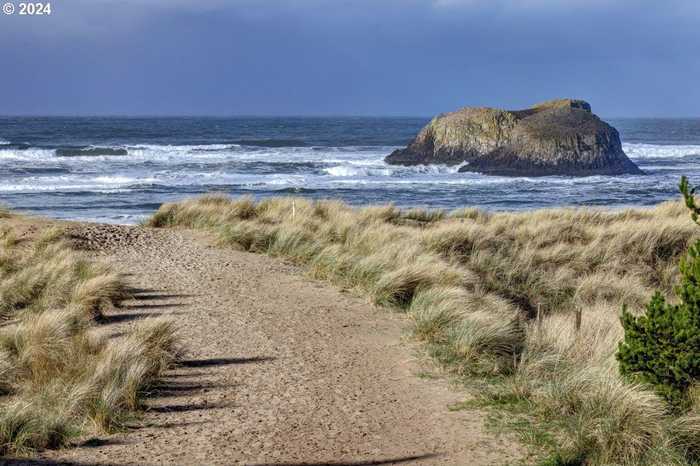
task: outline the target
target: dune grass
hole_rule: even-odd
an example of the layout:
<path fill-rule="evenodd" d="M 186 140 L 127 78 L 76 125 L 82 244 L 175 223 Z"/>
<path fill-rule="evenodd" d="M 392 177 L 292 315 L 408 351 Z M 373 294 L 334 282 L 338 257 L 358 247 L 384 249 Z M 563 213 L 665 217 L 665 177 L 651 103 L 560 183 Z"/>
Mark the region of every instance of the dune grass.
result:
<path fill-rule="evenodd" d="M 576 209 L 555 209 L 516 213 L 489 213 L 469 208 L 449 212 L 414 209 L 405 212 L 390 205 L 353 208 L 336 201 L 276 198 L 255 202 L 250 198 L 233 199 L 212 195 L 164 206 L 149 220 L 149 226 L 199 228 L 215 231 L 223 245 L 289 259 L 307 267 L 311 275 L 356 290 L 378 304 L 404 311 L 412 322 L 414 335 L 445 369 L 471 383 L 479 382 L 479 400 L 502 409 L 527 404 L 528 421 L 547 426 L 554 439 L 549 446 L 550 464 L 688 464 L 697 459 L 700 448 L 700 405 L 680 419 L 670 415 L 662 401 L 649 388 L 628 383 L 620 377 L 614 355 L 623 333 L 619 318 L 622 305 L 641 313 L 655 288 L 670 294 L 677 279 L 678 261 L 699 232 L 681 202 L 664 203 L 650 209 L 611 211 Z"/>
<path fill-rule="evenodd" d="M 26 455 L 38 449 L 63 447 L 75 436 L 119 429 L 134 416 L 146 391 L 178 354 L 173 323 L 158 319 L 145 321 L 124 337 L 108 340 L 97 324 L 104 310 L 116 304 L 126 296 L 126 288 L 121 277 L 104 264 L 86 259 L 62 240 L 62 229 L 46 228 L 37 236 L 17 239 L 13 223 L 0 223 L 0 455 Z"/>

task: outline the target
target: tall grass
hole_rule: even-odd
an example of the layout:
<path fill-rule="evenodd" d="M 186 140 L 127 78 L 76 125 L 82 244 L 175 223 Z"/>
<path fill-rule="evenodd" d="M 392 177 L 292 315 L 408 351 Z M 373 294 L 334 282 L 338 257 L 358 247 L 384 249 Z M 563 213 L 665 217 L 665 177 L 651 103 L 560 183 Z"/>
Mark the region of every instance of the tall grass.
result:
<path fill-rule="evenodd" d="M 206 228 L 216 232 L 222 244 L 249 251 L 281 256 L 306 266 L 312 276 L 357 290 L 376 303 L 404 310 L 412 322 L 415 336 L 446 369 L 466 377 L 485 378 L 491 382 L 482 397 L 527 401 L 534 416 L 555 427 L 561 455 L 571 464 L 663 464 L 672 460 L 681 462 L 700 451 L 700 422 L 692 415 L 677 423 L 667 414 L 661 401 L 645 387 L 628 384 L 619 377 L 614 354 L 622 333 L 618 317 L 623 303 L 640 312 L 655 288 L 670 292 L 676 280 L 678 259 L 698 232 L 681 203 L 663 203 L 652 209 L 612 211 L 573 209 L 556 209 L 519 213 L 488 213 L 470 208 L 452 212 L 417 210 L 402 211 L 390 205 L 356 209 L 335 201 L 276 198 L 254 202 L 251 198 L 232 199 L 222 196 L 208 196 L 164 206 L 149 220 L 152 227 Z M 575 316 L 580 313 L 580 328 Z"/>
<path fill-rule="evenodd" d="M 14 233 L 18 220 L 0 226 L 0 455 L 29 453 L 33 450 L 65 446 L 75 436 L 85 433 L 107 431 L 123 426 L 140 406 L 144 392 L 162 373 L 177 355 L 173 324 L 157 319 L 145 322 L 124 337 L 109 340 L 97 332 L 96 324 L 104 310 L 119 303 L 126 295 L 123 280 L 106 265 L 86 259 L 61 240 L 61 229 L 47 229 L 35 237 L 18 240 Z"/>

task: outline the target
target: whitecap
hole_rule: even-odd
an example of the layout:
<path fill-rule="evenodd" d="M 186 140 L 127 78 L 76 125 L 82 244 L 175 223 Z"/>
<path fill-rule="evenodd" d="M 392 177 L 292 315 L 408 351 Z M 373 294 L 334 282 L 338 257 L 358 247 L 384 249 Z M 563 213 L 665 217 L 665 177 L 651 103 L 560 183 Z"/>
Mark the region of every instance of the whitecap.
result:
<path fill-rule="evenodd" d="M 390 176 L 394 174 L 394 171 L 390 169 L 376 169 L 351 166 L 344 165 L 346 166 L 337 166 L 326 168 L 322 170 L 330 176 L 339 177 L 375 176 Z"/>
<path fill-rule="evenodd" d="M 630 158 L 637 159 L 664 158 L 681 158 L 691 156 L 700 156 L 700 145 L 665 145 L 641 143 L 625 143 L 622 148 Z"/>
<path fill-rule="evenodd" d="M 323 171 L 328 175 L 336 177 L 408 177 L 416 175 L 434 175 L 457 174 L 462 165 L 455 165 L 451 166 L 443 165 L 424 165 L 406 166 L 388 165 L 382 161 L 369 163 L 368 161 L 352 162 L 345 164 L 324 168 Z"/>
<path fill-rule="evenodd" d="M 34 161 L 49 160 L 53 155 L 53 150 L 41 149 L 37 149 L 37 148 L 21 150 L 13 149 L 3 149 L 0 145 L 0 159 L 8 160 L 27 161 L 36 162 Z"/>
<path fill-rule="evenodd" d="M 130 177 L 122 176 L 100 176 L 93 179 L 94 183 L 109 184 L 129 184 L 138 182 L 142 183 L 147 182 L 152 182 L 156 180 L 154 178 L 146 179 L 139 179 Z"/>

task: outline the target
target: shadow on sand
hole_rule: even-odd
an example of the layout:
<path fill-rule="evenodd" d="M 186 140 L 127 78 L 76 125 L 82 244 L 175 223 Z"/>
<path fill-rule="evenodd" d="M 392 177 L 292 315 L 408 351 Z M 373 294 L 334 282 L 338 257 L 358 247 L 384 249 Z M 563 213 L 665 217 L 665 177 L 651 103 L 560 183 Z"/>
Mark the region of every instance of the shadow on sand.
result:
<path fill-rule="evenodd" d="M 119 463 L 103 463 L 85 462 L 63 461 L 58 461 L 46 459 L 11 458 L 0 458 L 0 466 L 119 466 Z"/>
<path fill-rule="evenodd" d="M 131 298 L 143 301 L 160 300 L 180 298 L 190 298 L 200 296 L 196 294 L 192 294 L 170 293 L 165 290 L 138 288 L 129 288 L 127 292 Z"/>
<path fill-rule="evenodd" d="M 403 457 L 387 458 L 371 460 L 339 462 L 305 462 L 283 463 L 262 463 L 252 464 L 248 466 L 372 466 L 389 465 L 405 463 L 413 461 L 435 458 L 439 456 L 438 454 L 425 454 L 421 455 L 417 455 Z"/>
<path fill-rule="evenodd" d="M 151 407 L 146 407 L 146 412 L 165 413 L 171 413 L 190 412 L 225 408 L 231 406 L 231 403 L 225 402 L 227 403 L 210 403 L 175 405 L 174 404 Z"/>
<path fill-rule="evenodd" d="M 140 309 L 144 310 L 149 309 L 163 309 L 183 307 L 189 305 L 184 303 L 178 303 L 166 304 L 168 303 L 158 304 L 145 303 L 143 304 L 137 304 L 121 305 L 120 308 L 123 309 L 131 309 L 136 310 Z"/>
<path fill-rule="evenodd" d="M 204 367 L 210 367 L 230 365 L 247 364 L 271 361 L 277 359 L 273 357 L 264 356 L 260 357 L 238 358 L 216 358 L 183 360 L 178 362 L 178 366 L 191 368 Z"/>
<path fill-rule="evenodd" d="M 411 456 L 370 460 L 342 462 L 306 462 L 284 463 L 267 463 L 251 464 L 248 466 L 375 466 L 399 464 L 415 461 L 429 459 L 440 456 L 436 454 L 424 454 Z M 71 465 L 80 466 L 118 466 L 118 463 L 69 462 L 38 459 L 32 459 L 8 458 L 6 459 L 0 459 L 0 466 L 67 466 Z"/>

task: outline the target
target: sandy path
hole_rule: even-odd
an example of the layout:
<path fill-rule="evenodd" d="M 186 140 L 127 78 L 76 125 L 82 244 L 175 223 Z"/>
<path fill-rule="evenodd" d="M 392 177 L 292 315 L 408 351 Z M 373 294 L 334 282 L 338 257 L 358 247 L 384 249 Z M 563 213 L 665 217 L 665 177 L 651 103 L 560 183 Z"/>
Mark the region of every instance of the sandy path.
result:
<path fill-rule="evenodd" d="M 451 391 L 443 381 L 418 379 L 410 347 L 400 341 L 404 317 L 374 308 L 359 298 L 305 278 L 299 270 L 269 257 L 215 248 L 188 232 L 94 225 L 75 229 L 78 240 L 115 264 L 139 290 L 133 300 L 111 315 L 107 330 L 115 334 L 145 315 L 171 315 L 179 324 L 187 354 L 182 366 L 172 370 L 163 386 L 150 401 L 143 427 L 75 449 L 44 454 L 45 460 L 86 463 L 133 464 L 361 465 L 380 464 L 442 465 L 501 465 L 515 458 L 518 451 L 508 440 L 483 432 L 483 419 L 475 412 L 450 412 L 446 407 L 464 396 Z"/>

